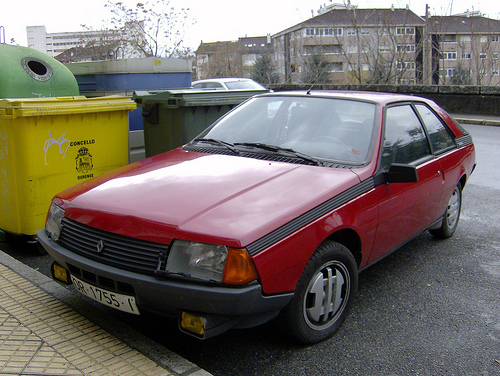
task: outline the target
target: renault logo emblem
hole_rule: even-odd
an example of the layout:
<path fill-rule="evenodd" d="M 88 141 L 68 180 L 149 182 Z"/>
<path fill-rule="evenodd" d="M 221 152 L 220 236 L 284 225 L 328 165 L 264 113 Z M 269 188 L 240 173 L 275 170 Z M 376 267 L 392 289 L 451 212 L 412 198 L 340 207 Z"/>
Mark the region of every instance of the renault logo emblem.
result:
<path fill-rule="evenodd" d="M 97 251 L 98 253 L 102 253 L 104 249 L 104 245 L 105 247 L 103 240 L 99 240 L 97 244 Z"/>

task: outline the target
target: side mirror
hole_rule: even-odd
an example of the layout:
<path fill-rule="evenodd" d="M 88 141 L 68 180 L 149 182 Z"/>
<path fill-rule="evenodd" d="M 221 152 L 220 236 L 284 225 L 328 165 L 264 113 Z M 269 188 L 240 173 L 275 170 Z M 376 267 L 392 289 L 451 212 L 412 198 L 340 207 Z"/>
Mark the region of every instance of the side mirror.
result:
<path fill-rule="evenodd" d="M 410 165 L 398 164 L 394 163 L 396 164 L 392 164 L 388 172 L 385 173 L 385 178 L 388 183 L 411 183 L 418 182 L 418 175 L 416 167 Z"/>

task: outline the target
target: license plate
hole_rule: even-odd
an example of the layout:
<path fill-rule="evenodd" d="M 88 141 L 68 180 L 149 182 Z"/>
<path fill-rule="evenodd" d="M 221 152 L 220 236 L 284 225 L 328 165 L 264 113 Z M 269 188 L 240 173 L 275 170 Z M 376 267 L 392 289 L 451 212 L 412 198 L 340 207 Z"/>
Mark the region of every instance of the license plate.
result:
<path fill-rule="evenodd" d="M 71 279 L 76 289 L 76 290 L 93 300 L 116 309 L 133 314 L 140 315 L 139 311 L 136 305 L 134 296 L 125 295 L 109 291 L 89 284 L 71 275 Z"/>

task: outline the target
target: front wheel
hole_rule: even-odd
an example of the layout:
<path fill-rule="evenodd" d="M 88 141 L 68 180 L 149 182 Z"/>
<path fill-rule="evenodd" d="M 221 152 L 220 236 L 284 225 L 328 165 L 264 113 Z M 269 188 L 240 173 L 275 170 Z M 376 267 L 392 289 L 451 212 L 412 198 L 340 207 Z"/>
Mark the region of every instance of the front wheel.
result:
<path fill-rule="evenodd" d="M 462 197 L 462 189 L 460 181 L 455 188 L 450 199 L 444 216 L 443 217 L 442 224 L 440 228 L 433 230 L 429 230 L 430 233 L 437 238 L 442 239 L 448 238 L 452 236 L 457 228 L 461 211 Z"/>
<path fill-rule="evenodd" d="M 358 273 L 356 261 L 348 249 L 339 243 L 328 241 L 321 245 L 315 252 L 306 266 L 298 282 L 293 299 L 283 311 L 279 319 L 285 328 L 292 337 L 302 343 L 309 344 L 320 342 L 332 336 L 345 320 L 357 289 L 358 279 Z"/>

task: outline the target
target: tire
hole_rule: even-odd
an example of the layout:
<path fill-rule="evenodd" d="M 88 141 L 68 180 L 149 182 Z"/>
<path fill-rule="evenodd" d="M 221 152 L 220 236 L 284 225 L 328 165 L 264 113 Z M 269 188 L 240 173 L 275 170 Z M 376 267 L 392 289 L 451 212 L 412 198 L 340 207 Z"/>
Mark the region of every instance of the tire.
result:
<path fill-rule="evenodd" d="M 441 239 L 445 239 L 451 237 L 454 233 L 458 225 L 459 220 L 461 211 L 462 201 L 462 187 L 460 181 L 455 188 L 449 201 L 447 208 L 443 217 L 441 228 L 430 230 L 428 231 L 435 237 Z"/>
<path fill-rule="evenodd" d="M 358 270 L 356 262 L 350 251 L 344 246 L 336 242 L 326 241 L 314 253 L 303 271 L 296 287 L 294 296 L 289 304 L 284 309 L 278 319 L 283 328 L 295 340 L 304 344 L 313 344 L 327 339 L 335 333 L 344 321 L 347 316 L 355 294 L 357 290 L 358 280 Z"/>

